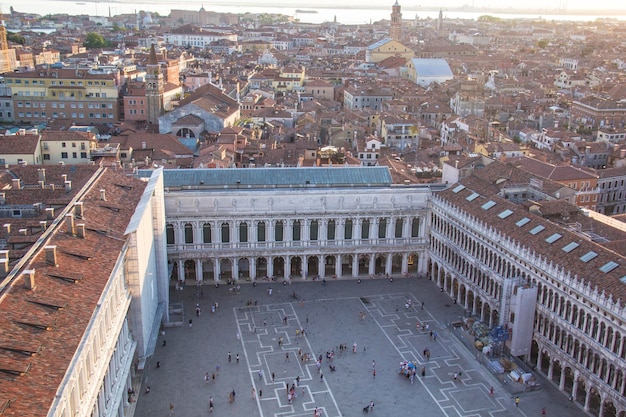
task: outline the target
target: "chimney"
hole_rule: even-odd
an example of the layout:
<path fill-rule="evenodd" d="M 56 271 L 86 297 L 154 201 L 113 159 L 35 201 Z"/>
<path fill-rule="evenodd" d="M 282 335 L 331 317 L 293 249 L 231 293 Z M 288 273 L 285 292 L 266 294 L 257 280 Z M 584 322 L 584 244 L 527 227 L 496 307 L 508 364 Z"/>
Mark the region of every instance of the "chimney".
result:
<path fill-rule="evenodd" d="M 106 201 L 106 190 L 104 189 L 100 189 L 100 198 L 102 201 Z"/>
<path fill-rule="evenodd" d="M 15 189 L 21 189 L 21 180 L 19 179 L 12 179 L 12 188 Z"/>
<path fill-rule="evenodd" d="M 0 193 L 0 205 L 5 205 L 6 203 L 6 194 L 4 193 Z"/>
<path fill-rule="evenodd" d="M 19 234 L 25 236 L 28 234 L 28 229 L 24 228 L 22 228 L 18 230 Z"/>
<path fill-rule="evenodd" d="M 81 224 L 77 224 L 77 236 L 84 239 L 86 237 L 85 232 L 85 224 L 83 223 L 79 223 Z"/>
<path fill-rule="evenodd" d="M 77 218 L 82 218 L 83 216 L 83 211 L 84 207 L 83 202 L 76 202 L 74 205 L 74 213 Z"/>
<path fill-rule="evenodd" d="M 44 182 L 45 184 L 46 178 L 46 173 L 44 168 L 39 168 L 38 170 L 37 168 L 38 174 L 38 180 Z"/>
<path fill-rule="evenodd" d="M 65 191 L 67 193 L 71 192 L 72 188 L 72 183 L 73 182 L 65 180 L 67 181 L 64 181 Z"/>
<path fill-rule="evenodd" d="M 62 174 L 62 180 L 63 182 L 67 181 L 67 174 Z"/>
<path fill-rule="evenodd" d="M 42 230 L 43 231 L 45 231 L 47 228 L 47 222 L 45 221 L 40 221 L 39 223 Z"/>
<path fill-rule="evenodd" d="M 57 260 L 56 245 L 48 245 L 44 247 L 46 263 L 53 266 L 58 266 Z"/>
<path fill-rule="evenodd" d="M 38 184 L 41 189 L 45 188 L 45 182 L 43 181 L 38 181 Z"/>
<path fill-rule="evenodd" d="M 69 234 L 74 235 L 76 234 L 75 231 L 74 216 L 75 215 L 67 213 L 69 214 L 66 214 L 67 232 Z"/>
<path fill-rule="evenodd" d="M 3 225 L 6 235 L 7 233 L 7 235 L 11 233 L 11 225 L 10 223 L 6 223 Z"/>
<path fill-rule="evenodd" d="M 34 290 L 35 288 L 35 271 L 36 270 L 33 269 L 29 270 L 24 270 L 22 274 L 22 275 L 24 279 L 24 285 L 26 289 L 30 290 Z"/>
<path fill-rule="evenodd" d="M 146 149 L 147 147 L 147 143 L 144 141 L 141 142 L 142 149 Z"/>
<path fill-rule="evenodd" d="M 45 210 L 47 217 L 48 220 L 50 220 L 54 219 L 54 208 L 46 208 Z"/>
<path fill-rule="evenodd" d="M 5 251 L 0 251 L 0 277 L 3 278 L 7 276 L 9 272 L 9 251 L 3 250 Z"/>

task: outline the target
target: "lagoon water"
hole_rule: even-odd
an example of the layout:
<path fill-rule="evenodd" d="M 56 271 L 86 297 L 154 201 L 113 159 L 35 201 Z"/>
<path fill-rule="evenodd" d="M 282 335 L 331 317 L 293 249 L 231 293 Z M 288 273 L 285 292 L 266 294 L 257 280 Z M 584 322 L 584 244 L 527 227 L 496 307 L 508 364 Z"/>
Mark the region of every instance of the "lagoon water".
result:
<path fill-rule="evenodd" d="M 390 18 L 392 0 L 388 4 L 377 2 L 378 8 L 358 3 L 349 8 L 344 1 L 339 8 L 329 0 L 321 0 L 315 3 L 281 0 L 271 0 L 265 3 L 249 0 L 219 0 L 210 2 L 206 0 L 166 0 L 97 1 L 87 0 L 80 1 L 64 0 L 30 0 L 10 1 L 3 0 L 0 4 L 3 12 L 7 15 L 11 6 L 18 12 L 36 13 L 43 16 L 50 14 L 65 13 L 73 15 L 84 14 L 95 16 L 104 16 L 135 13 L 141 11 L 156 12 L 164 16 L 169 15 L 171 9 L 199 10 L 203 6 L 206 10 L 222 13 L 274 13 L 288 15 L 307 23 L 320 23 L 336 21 L 343 24 L 366 24 Z M 585 15 L 577 14 L 568 15 L 555 13 L 555 10 L 548 10 L 543 14 L 501 13 L 449 10 L 443 8 L 444 18 L 461 19 L 475 19 L 482 15 L 488 14 L 506 19 L 529 19 L 593 21 L 599 18 L 609 18 L 626 20 L 626 15 L 604 14 Z M 439 12 L 430 8 L 426 10 L 410 4 L 404 5 L 402 0 L 400 0 L 404 20 L 437 18 Z M 297 13 L 297 10 L 314 11 L 317 13 Z"/>

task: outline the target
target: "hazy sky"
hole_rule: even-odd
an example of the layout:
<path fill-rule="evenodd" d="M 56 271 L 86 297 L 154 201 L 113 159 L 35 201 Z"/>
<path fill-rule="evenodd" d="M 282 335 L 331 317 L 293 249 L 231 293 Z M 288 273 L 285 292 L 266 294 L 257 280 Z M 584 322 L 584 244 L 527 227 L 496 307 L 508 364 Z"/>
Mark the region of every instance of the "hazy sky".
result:
<path fill-rule="evenodd" d="M 555 9 L 563 7 L 570 9 L 623 9 L 626 13 L 626 1 L 622 0 L 596 0 L 592 1 L 586 0 L 526 0 L 522 1 L 500 0 L 445 0 L 441 1 L 423 0 L 417 0 L 416 2 L 404 0 L 399 0 L 399 4 L 408 6 L 412 4 L 424 6 L 455 7 L 459 7 L 465 5 L 472 5 L 476 7 L 513 8 L 544 8 Z"/>

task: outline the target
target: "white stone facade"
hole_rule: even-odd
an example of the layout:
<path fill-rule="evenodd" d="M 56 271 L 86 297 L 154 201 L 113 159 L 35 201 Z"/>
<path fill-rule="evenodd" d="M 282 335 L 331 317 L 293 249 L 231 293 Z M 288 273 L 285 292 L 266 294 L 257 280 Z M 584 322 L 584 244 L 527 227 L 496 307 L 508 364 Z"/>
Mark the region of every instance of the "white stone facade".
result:
<path fill-rule="evenodd" d="M 366 277 L 377 274 L 417 274 L 426 272 L 427 228 L 427 199 L 430 191 L 428 187 L 378 187 L 356 186 L 352 188 L 331 188 L 195 190 L 169 191 L 165 196 L 169 261 L 177 266 L 176 275 L 187 280 L 201 281 L 278 278 L 325 278 Z"/>

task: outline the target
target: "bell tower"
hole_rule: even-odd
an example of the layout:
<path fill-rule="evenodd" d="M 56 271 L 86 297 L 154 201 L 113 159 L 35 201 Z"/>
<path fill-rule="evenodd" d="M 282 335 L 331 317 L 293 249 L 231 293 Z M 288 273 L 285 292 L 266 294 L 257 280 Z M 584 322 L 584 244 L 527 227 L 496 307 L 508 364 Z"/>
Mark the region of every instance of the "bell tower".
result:
<path fill-rule="evenodd" d="M 389 35 L 390 38 L 394 40 L 399 41 L 401 37 L 402 33 L 402 18 L 401 7 L 397 0 L 396 3 L 392 6 L 391 21 Z"/>
<path fill-rule="evenodd" d="M 161 67 L 157 59 L 154 45 L 152 43 L 146 67 L 146 94 L 148 118 L 148 124 L 154 124 L 158 125 L 159 121 L 159 117 L 163 114 L 163 105 L 164 83 L 163 75 L 161 71 Z"/>

